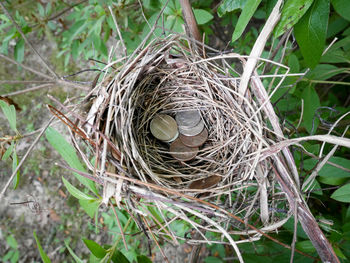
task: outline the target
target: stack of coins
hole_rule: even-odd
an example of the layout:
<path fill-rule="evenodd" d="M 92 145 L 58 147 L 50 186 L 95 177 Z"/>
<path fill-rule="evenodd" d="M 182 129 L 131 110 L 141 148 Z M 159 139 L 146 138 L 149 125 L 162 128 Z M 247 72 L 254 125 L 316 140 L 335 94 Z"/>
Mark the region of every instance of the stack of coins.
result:
<path fill-rule="evenodd" d="M 204 127 L 204 123 L 198 110 L 191 110 L 187 111 L 181 111 L 176 114 L 176 121 L 178 125 L 180 134 L 179 138 L 183 144 L 189 147 L 199 147 L 204 144 L 208 137 L 208 131 Z"/>
<path fill-rule="evenodd" d="M 198 110 L 189 110 L 187 111 L 181 111 L 177 113 L 175 118 L 178 125 L 179 132 L 180 134 L 178 139 L 174 141 L 170 147 L 170 152 L 175 159 L 182 161 L 188 161 L 194 159 L 198 153 L 199 147 L 204 144 L 208 137 L 208 131 L 204 127 L 204 123 Z"/>
<path fill-rule="evenodd" d="M 194 159 L 197 155 L 200 147 L 204 144 L 208 137 L 208 131 L 204 128 L 204 123 L 198 110 L 190 110 L 186 111 L 181 111 L 176 114 L 175 120 L 171 116 L 164 114 L 158 114 L 152 120 L 150 126 L 151 132 L 154 137 L 164 142 L 171 142 L 169 152 L 174 158 L 180 161 L 189 161 Z"/>

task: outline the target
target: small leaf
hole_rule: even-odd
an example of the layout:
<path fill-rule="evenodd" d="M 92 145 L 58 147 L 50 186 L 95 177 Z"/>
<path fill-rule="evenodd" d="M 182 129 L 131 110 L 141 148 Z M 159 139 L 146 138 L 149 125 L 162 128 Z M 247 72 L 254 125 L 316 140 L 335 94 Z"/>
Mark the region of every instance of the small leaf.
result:
<path fill-rule="evenodd" d="M 88 215 L 92 218 L 93 218 L 101 203 L 101 201 L 100 199 L 96 200 L 97 199 L 91 200 L 79 199 L 79 202 L 81 206 Z"/>
<path fill-rule="evenodd" d="M 203 9 L 195 9 L 193 10 L 197 23 L 200 25 L 204 24 L 210 21 L 214 18 L 212 14 L 209 12 Z"/>
<path fill-rule="evenodd" d="M 45 135 L 50 144 L 54 147 L 68 164 L 69 166 L 78 170 L 84 172 L 85 170 L 79 159 L 76 154 L 75 150 L 64 138 L 58 131 L 51 127 L 49 127 L 46 131 Z M 94 182 L 82 176 L 77 173 L 73 173 L 79 181 L 86 186 L 93 192 L 96 194 L 98 193 L 96 188 Z"/>
<path fill-rule="evenodd" d="M 18 158 L 16 152 L 17 151 L 13 151 L 12 158 L 12 171 L 14 172 L 18 165 Z M 13 181 L 13 188 L 15 189 L 17 188 L 19 184 L 20 174 L 19 170 L 18 170 L 15 177 Z"/>
<path fill-rule="evenodd" d="M 42 259 L 44 263 L 51 263 L 51 261 L 44 251 L 40 243 L 38 238 L 37 237 L 36 233 L 34 230 L 33 235 L 36 241 L 41 258 Z"/>
<path fill-rule="evenodd" d="M 65 244 L 69 252 L 72 256 L 74 259 L 76 263 L 84 263 L 84 261 L 79 258 L 69 246 L 67 241 L 65 239 Z"/>
<path fill-rule="evenodd" d="M 125 257 L 123 253 L 118 250 L 116 250 L 112 256 L 112 261 L 115 263 L 130 263 L 130 261 Z"/>
<path fill-rule="evenodd" d="M 16 44 L 14 50 L 14 57 L 17 62 L 22 63 L 24 59 L 24 51 L 25 45 L 24 45 L 25 43 L 23 39 L 21 38 Z"/>
<path fill-rule="evenodd" d="M 0 100 L 0 106 L 5 116 L 8 120 L 11 128 L 13 131 L 17 132 L 16 123 L 16 111 L 14 105 L 10 105 L 5 102 L 6 101 Z"/>
<path fill-rule="evenodd" d="M 71 43 L 75 38 L 77 36 L 88 26 L 88 20 L 84 19 L 76 21 L 73 25 L 72 25 L 67 33 L 68 37 L 66 41 L 66 43 Z"/>
<path fill-rule="evenodd" d="M 314 69 L 307 73 L 305 77 L 308 79 L 317 80 L 326 80 L 335 76 L 342 73 L 346 72 L 349 69 L 343 68 L 339 68 L 333 65 L 329 64 L 318 64 Z"/>
<path fill-rule="evenodd" d="M 152 262 L 148 257 L 143 255 L 139 255 L 138 257 L 137 255 L 137 263 L 152 263 Z"/>
<path fill-rule="evenodd" d="M 18 248 L 18 244 L 16 240 L 13 236 L 14 235 L 10 235 L 6 238 L 6 242 L 12 249 L 16 249 Z"/>
<path fill-rule="evenodd" d="M 45 16 L 45 11 L 43 6 L 39 3 L 37 5 L 37 9 L 39 13 L 40 16 L 43 17 Z"/>
<path fill-rule="evenodd" d="M 246 4 L 244 6 L 241 14 L 236 25 L 234 32 L 232 36 L 232 42 L 236 41 L 239 37 L 240 38 L 248 23 L 255 12 L 261 1 L 262 0 L 247 0 Z"/>
<path fill-rule="evenodd" d="M 349 21 L 350 21 L 350 5 L 349 0 L 331 0 L 331 2 L 336 12 L 345 19 Z"/>
<path fill-rule="evenodd" d="M 326 163 L 319 172 L 319 181 L 325 184 L 334 185 L 338 185 L 343 183 L 350 178 L 350 174 L 349 172 L 339 168 L 330 164 Z M 347 169 L 350 169 L 350 160 L 344 158 L 338 157 L 330 157 L 329 161 Z"/>
<path fill-rule="evenodd" d="M 350 203 L 350 184 L 347 184 L 343 186 L 335 191 L 331 196 L 331 198 L 341 202 L 345 202 Z"/>
<path fill-rule="evenodd" d="M 2 160 L 5 161 L 8 159 L 12 152 L 14 148 L 14 143 L 12 140 L 10 147 L 8 147 L 2 157 Z"/>
<path fill-rule="evenodd" d="M 295 25 L 306 12 L 309 8 L 314 0 L 287 0 L 283 6 L 281 13 L 281 16 L 280 20 L 276 26 L 274 30 L 274 37 L 277 38 L 289 29 Z"/>
<path fill-rule="evenodd" d="M 220 258 L 212 256 L 209 256 L 205 258 L 204 261 L 206 263 L 221 263 L 223 262 Z"/>
<path fill-rule="evenodd" d="M 304 240 L 306 241 L 301 241 L 296 243 L 296 248 L 300 250 L 301 251 L 308 253 L 312 253 L 316 251 L 316 250 L 313 245 L 311 241 L 309 240 Z"/>
<path fill-rule="evenodd" d="M 224 0 L 220 5 L 218 8 L 217 12 L 219 17 L 222 17 L 225 13 L 234 11 L 238 9 L 243 9 L 247 1 L 248 0 Z"/>
<path fill-rule="evenodd" d="M 303 123 L 304 126 L 310 134 L 315 132 L 318 126 L 319 122 L 318 118 L 315 115 L 316 110 L 320 107 L 320 101 L 317 93 L 314 88 L 314 87 L 310 86 L 306 86 L 308 87 L 305 87 L 302 94 L 302 98 L 304 99 Z"/>
<path fill-rule="evenodd" d="M 91 240 L 85 239 L 83 239 L 83 241 L 88 248 L 92 253 L 92 254 L 98 258 L 103 258 L 106 254 L 107 253 L 105 249 L 95 242 Z"/>
<path fill-rule="evenodd" d="M 329 1 L 325 0 L 315 0 L 311 7 L 307 12 L 294 27 L 294 31 L 297 42 L 299 44 L 301 52 L 303 56 L 308 67 L 313 68 L 319 63 L 322 54 L 324 50 L 325 43 L 327 31 L 328 20 L 330 8 Z"/>
<path fill-rule="evenodd" d="M 70 193 L 71 194 L 78 199 L 87 200 L 95 200 L 94 198 L 82 192 L 71 184 L 62 176 L 62 180 L 67 189 Z"/>

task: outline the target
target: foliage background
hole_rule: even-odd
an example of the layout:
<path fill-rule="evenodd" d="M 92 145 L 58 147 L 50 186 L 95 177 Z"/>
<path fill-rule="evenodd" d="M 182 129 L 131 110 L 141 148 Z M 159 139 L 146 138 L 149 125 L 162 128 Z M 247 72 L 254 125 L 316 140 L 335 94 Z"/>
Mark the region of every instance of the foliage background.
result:
<path fill-rule="evenodd" d="M 271 98 L 288 138 L 313 134 L 325 134 L 336 120 L 349 110 L 350 98 L 349 85 L 350 37 L 350 6 L 347 0 L 285 0 L 281 18 L 264 50 L 263 56 L 288 65 L 291 73 L 307 72 L 304 78 L 288 77 Z M 45 251 L 53 259 L 60 262 L 69 261 L 70 248 L 81 258 L 97 261 L 95 254 L 90 252 L 84 244 L 93 240 L 108 249 L 105 244 L 117 244 L 114 253 L 123 252 L 128 259 L 142 262 L 141 254 L 147 254 L 147 242 L 143 242 L 142 234 L 128 237 L 128 242 L 132 248 L 131 252 L 126 252 L 115 234 L 118 230 L 112 211 L 99 210 L 98 229 L 94 226 L 96 222 L 82 211 L 92 209 L 92 205 L 87 208 L 74 197 L 74 190 L 64 187 L 61 180 L 61 174 L 75 186 L 80 183 L 69 174 L 52 165 L 58 157 L 46 140 L 42 140 L 17 177 L 16 189 L 7 196 L 8 200 L 23 200 L 23 195 L 35 193 L 35 197 L 45 209 L 35 216 L 22 206 L 4 206 L 1 210 L 1 227 L 0 237 L 5 246 L 0 246 L 0 255 L 3 261 L 24 262 L 27 258 L 39 260 L 37 251 L 33 252 L 30 248 L 34 243 L 32 232 L 27 226 L 34 226 Z M 73 76 L 68 76 L 82 69 L 101 68 L 101 64 L 95 61 L 106 61 L 110 47 L 116 44 L 123 55 L 122 48 L 108 5 L 112 6 L 128 53 L 132 53 L 154 24 L 165 0 L 142 0 L 142 8 L 137 0 L 111 1 L 94 0 L 76 1 L 18 1 L 3 2 L 28 38 L 54 67 L 59 75 L 89 86 L 96 75 L 89 71 Z M 229 50 L 242 54 L 249 54 L 255 41 L 276 1 L 272 0 L 219 0 L 191 1 L 201 31 L 205 34 L 205 43 L 223 52 Z M 310 208 L 329 239 L 342 262 L 348 262 L 350 257 L 350 194 L 349 187 L 350 170 L 349 149 L 339 148 L 327 164 L 319 172 L 312 191 L 304 192 Z M 1 120 L 7 124 L 1 130 L 2 136 L 29 133 L 41 127 L 43 122 L 50 116 L 44 104 L 51 102 L 44 94 L 49 93 L 63 101 L 67 96 L 80 95 L 82 91 L 51 86 L 50 90 L 42 90 L 12 97 L 22 109 L 14 119 L 12 110 L 5 103 L 0 105 L 4 113 L 8 110 L 12 116 L 4 114 Z M 37 61 L 12 23 L 4 13 L 0 13 L 0 25 L 1 53 L 21 63 L 38 66 Z M 271 262 L 277 259 L 281 262 L 289 261 L 291 252 L 272 242 L 263 239 L 257 242 L 240 246 L 246 262 L 266 261 Z M 326 146 L 323 155 L 319 156 L 321 145 L 316 142 L 302 144 L 311 155 L 297 148 L 293 149 L 302 182 L 308 177 L 322 157 L 331 150 L 331 146 Z M 170 0 L 156 31 L 158 36 L 172 32 L 184 33 L 180 3 Z M 30 137 L 11 142 L 11 147 L 2 145 L 7 152 L 2 152 L 1 182 L 6 181 L 6 174 L 15 167 L 31 140 Z M 234 256 L 231 248 L 212 244 L 203 255 L 205 262 L 229 262 Z M 19 67 L 3 63 L 0 69 L 2 80 L 31 80 L 34 76 Z M 298 226 L 296 248 L 315 256 L 315 251 L 302 229 Z M 290 220 L 276 236 L 281 242 L 292 243 L 294 222 Z M 32 86 L 23 84 L 15 84 L 1 82 L 1 95 Z M 350 121 L 346 116 L 334 130 L 334 134 L 349 137 L 349 133 L 346 129 Z M 128 215 L 118 211 L 118 216 L 131 234 L 139 230 L 134 224 L 128 224 Z M 270 92 L 276 84 L 265 78 L 264 83 Z M 275 67 L 264 67 L 264 74 L 273 74 Z M 307 259 L 296 254 L 294 260 L 307 263 Z M 188 231 L 187 226 L 179 224 L 183 232 Z M 93 245 L 90 250 L 95 251 L 101 248 Z M 154 260 L 156 249 L 152 243 Z M 164 33 L 163 26 L 171 31 Z"/>

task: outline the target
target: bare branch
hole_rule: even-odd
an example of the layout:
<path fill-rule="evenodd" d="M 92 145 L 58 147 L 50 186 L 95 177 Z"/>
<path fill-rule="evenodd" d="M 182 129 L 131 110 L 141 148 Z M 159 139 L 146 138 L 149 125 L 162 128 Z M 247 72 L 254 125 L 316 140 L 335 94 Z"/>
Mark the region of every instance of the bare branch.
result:
<path fill-rule="evenodd" d="M 39 58 L 42 63 L 53 76 L 58 79 L 59 77 L 51 68 L 48 64 L 38 52 L 33 46 L 30 42 L 25 35 L 22 30 L 11 15 L 5 7 L 3 3 L 1 2 L 0 1 L 0 5 L 4 11 L 7 16 L 12 22 L 25 41 L 26 43 Z"/>

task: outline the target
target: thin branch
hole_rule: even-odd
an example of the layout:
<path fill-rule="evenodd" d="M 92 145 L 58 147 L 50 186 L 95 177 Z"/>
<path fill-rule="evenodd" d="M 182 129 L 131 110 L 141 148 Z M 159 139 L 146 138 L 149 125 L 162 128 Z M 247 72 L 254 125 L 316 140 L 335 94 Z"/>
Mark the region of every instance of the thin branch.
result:
<path fill-rule="evenodd" d="M 185 27 L 186 26 L 189 28 L 185 28 L 189 31 L 187 33 L 190 38 L 193 38 L 199 42 L 203 41 L 202 40 L 201 34 L 200 34 L 195 17 L 193 13 L 191 5 L 189 1 L 190 0 L 180 0 L 180 4 L 182 8 L 182 12 L 185 23 Z"/>
<path fill-rule="evenodd" d="M 5 94 L 2 94 L 2 96 L 6 97 L 22 94 L 33 91 L 41 89 L 46 88 L 53 86 L 54 83 L 47 83 L 49 84 L 45 84 L 29 88 L 13 92 Z"/>
<path fill-rule="evenodd" d="M 35 80 L 27 80 L 29 81 L 25 80 L 23 81 L 21 80 L 0 80 L 0 84 L 16 84 L 14 85 L 21 84 L 34 84 L 39 83 L 43 84 L 50 83 L 54 83 L 54 81 Z"/>
<path fill-rule="evenodd" d="M 35 70 L 27 66 L 12 59 L 0 53 L 0 58 L 2 58 L 20 67 L 37 75 L 46 79 L 54 80 L 53 78 L 45 74 Z"/>
<path fill-rule="evenodd" d="M 271 33 L 274 27 L 279 20 L 280 16 L 280 7 L 282 3 L 282 0 L 278 0 L 269 17 L 262 31 L 259 35 L 254 45 L 250 54 L 250 57 L 246 63 L 239 87 L 239 94 L 244 96 L 246 92 L 250 78 L 261 54 L 264 48 L 265 44 Z"/>
<path fill-rule="evenodd" d="M 30 72 L 32 72 L 32 73 L 49 80 L 56 84 L 63 85 L 71 87 L 78 88 L 84 90 L 89 90 L 89 87 L 65 80 L 60 79 L 56 79 L 45 74 L 35 70 L 31 68 L 30 67 L 16 61 L 0 53 L 0 58 L 2 58 Z"/>
<path fill-rule="evenodd" d="M 118 216 L 114 207 L 112 203 L 110 202 L 113 212 L 117 220 L 118 227 L 119 227 L 123 242 L 124 246 L 126 250 L 127 251 L 128 251 L 128 247 L 125 239 L 125 235 L 122 227 Z"/>
<path fill-rule="evenodd" d="M 2 190 L 0 194 L 0 200 L 2 199 L 5 193 L 8 188 L 19 170 L 29 155 L 36 145 L 43 134 L 49 126 L 55 117 L 53 115 L 44 127 L 40 133 L 33 142 L 30 146 L 29 148 L 14 171 L 13 172 L 6 184 Z"/>
<path fill-rule="evenodd" d="M 47 69 L 55 78 L 59 79 L 59 77 L 51 68 L 39 53 L 33 46 L 30 42 L 25 35 L 22 30 L 11 15 L 5 7 L 3 3 L 0 0 L 0 5 L 4 11 L 6 15 L 12 22 L 15 26 L 17 30 L 21 35 L 23 39 L 24 39 L 26 43 L 39 58 L 42 63 Z"/>
<path fill-rule="evenodd" d="M 49 18 L 48 18 L 47 22 L 48 21 L 54 20 L 62 15 L 72 9 L 76 6 L 88 1 L 89 0 L 83 0 L 79 2 L 68 7 L 57 14 L 56 14 L 53 16 Z"/>
<path fill-rule="evenodd" d="M 118 25 L 117 20 L 115 16 L 111 7 L 109 5 L 108 8 L 111 14 L 112 18 L 117 30 L 118 35 L 122 45 L 123 49 L 123 51 L 126 58 L 127 56 L 127 49 L 121 34 L 120 29 Z"/>

